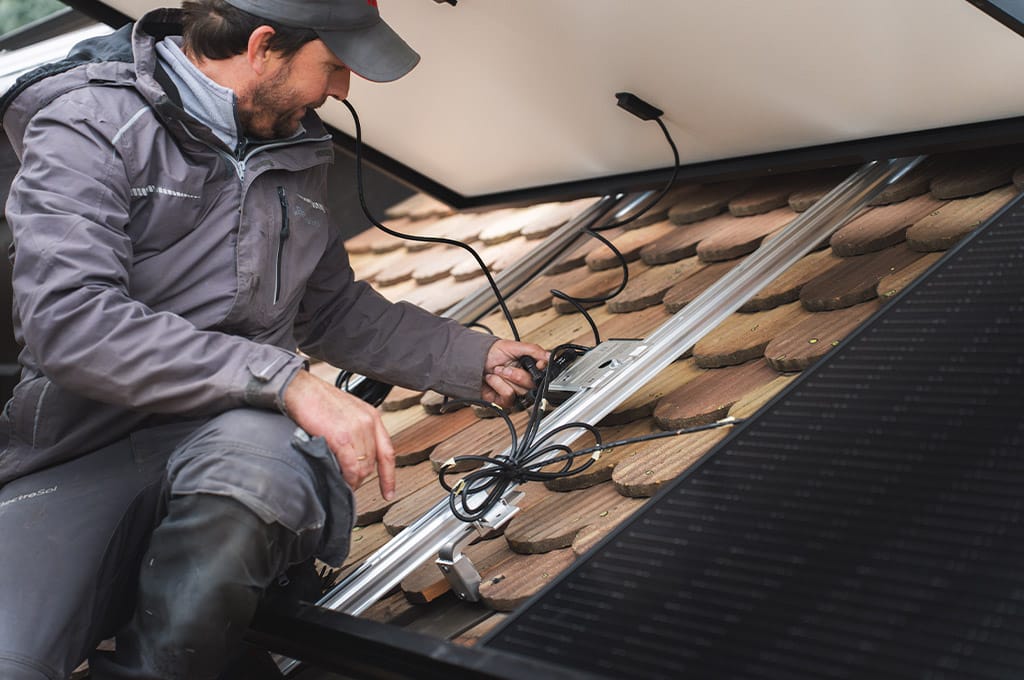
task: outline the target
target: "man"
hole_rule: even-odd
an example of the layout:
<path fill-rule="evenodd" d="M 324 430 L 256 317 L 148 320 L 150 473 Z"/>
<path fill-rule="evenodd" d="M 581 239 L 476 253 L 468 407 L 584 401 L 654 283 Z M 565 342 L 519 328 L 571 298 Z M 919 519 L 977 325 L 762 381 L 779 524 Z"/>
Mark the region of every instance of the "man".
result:
<path fill-rule="evenodd" d="M 348 92 L 350 71 L 379 82 L 401 78 L 419 58 L 380 18 L 374 3 L 363 0 L 197 0 L 178 10 L 157 10 L 111 36 L 81 44 L 67 59 L 21 79 L 0 103 L 4 126 L 22 162 L 6 210 L 14 235 L 15 329 L 22 351 L 23 377 L 0 419 L 5 447 L 0 457 L 0 676 L 7 680 L 64 678 L 103 639 L 116 631 L 116 654 L 91 660 L 96 678 L 215 678 L 235 652 L 262 594 L 288 568 L 317 556 L 335 564 L 345 557 L 353 517 L 351 491 L 376 468 L 383 495 L 394 494 L 394 452 L 376 410 L 309 374 L 295 348 L 381 380 L 507 404 L 532 384 L 515 360 L 529 354 L 543 367 L 547 355 L 540 347 L 473 332 L 406 304 L 391 304 L 353 277 L 341 240 L 324 206 L 326 166 L 332 159 L 330 139 L 313 109 Z"/>

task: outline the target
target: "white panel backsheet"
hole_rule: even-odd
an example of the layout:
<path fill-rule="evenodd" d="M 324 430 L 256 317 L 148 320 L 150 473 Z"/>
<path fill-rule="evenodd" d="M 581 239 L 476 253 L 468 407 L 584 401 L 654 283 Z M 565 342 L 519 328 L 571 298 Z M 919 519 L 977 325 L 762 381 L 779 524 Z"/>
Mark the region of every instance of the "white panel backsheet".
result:
<path fill-rule="evenodd" d="M 456 192 L 469 196 L 669 166 L 672 157 L 657 126 L 633 118 L 615 106 L 614 91 L 631 90 L 663 109 L 685 164 L 1016 116 L 1024 113 L 1024 89 L 1017 84 L 1024 69 L 1024 39 L 963 0 L 564 0 L 461 0 L 456 8 L 428 0 L 380 0 L 382 14 L 424 56 L 420 65 L 406 78 L 390 85 L 355 81 L 350 98 L 361 113 L 367 143 Z M 348 111 L 333 101 L 322 110 L 327 121 L 351 133 Z M 157 1 L 114 0 L 109 4 L 135 17 Z"/>

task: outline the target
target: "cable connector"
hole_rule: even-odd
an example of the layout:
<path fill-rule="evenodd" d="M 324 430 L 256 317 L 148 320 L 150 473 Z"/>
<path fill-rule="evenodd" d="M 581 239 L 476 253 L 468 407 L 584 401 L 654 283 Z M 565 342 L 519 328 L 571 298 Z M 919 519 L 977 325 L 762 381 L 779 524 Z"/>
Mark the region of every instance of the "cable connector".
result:
<path fill-rule="evenodd" d="M 664 112 L 630 92 L 620 92 L 615 94 L 618 106 L 622 108 L 640 119 L 645 121 L 658 119 L 664 115 Z"/>

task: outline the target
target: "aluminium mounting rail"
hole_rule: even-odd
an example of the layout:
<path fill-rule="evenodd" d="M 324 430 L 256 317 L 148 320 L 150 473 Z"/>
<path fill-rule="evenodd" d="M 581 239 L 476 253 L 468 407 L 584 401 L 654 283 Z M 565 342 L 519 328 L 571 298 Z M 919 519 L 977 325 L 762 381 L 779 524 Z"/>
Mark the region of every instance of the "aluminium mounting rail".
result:
<path fill-rule="evenodd" d="M 783 271 L 819 245 L 833 232 L 847 222 L 886 187 L 901 178 L 923 160 L 924 155 L 868 162 L 838 185 L 723 277 L 662 325 L 644 341 L 645 350 L 627 362 L 598 388 L 580 391 L 541 421 L 538 438 L 570 422 L 596 423 L 671 363 Z M 443 500 L 373 554 L 318 602 L 318 606 L 355 615 L 361 613 L 400 582 L 409 573 L 435 555 L 446 545 L 456 542 L 475 530 L 475 526 L 461 521 L 452 515 L 447 500 Z M 582 433 L 569 430 L 552 437 L 548 444 L 570 443 Z"/>

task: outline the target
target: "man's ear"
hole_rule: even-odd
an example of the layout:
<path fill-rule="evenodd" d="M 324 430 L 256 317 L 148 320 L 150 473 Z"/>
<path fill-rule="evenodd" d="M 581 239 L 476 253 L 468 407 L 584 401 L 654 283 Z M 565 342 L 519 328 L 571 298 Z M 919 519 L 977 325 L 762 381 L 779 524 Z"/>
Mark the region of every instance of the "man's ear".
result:
<path fill-rule="evenodd" d="M 271 27 L 267 25 L 262 25 L 255 29 L 251 34 L 249 38 L 246 56 L 251 69 L 259 75 L 263 75 L 273 56 L 272 52 L 269 48 L 270 39 L 276 34 L 275 30 Z"/>

